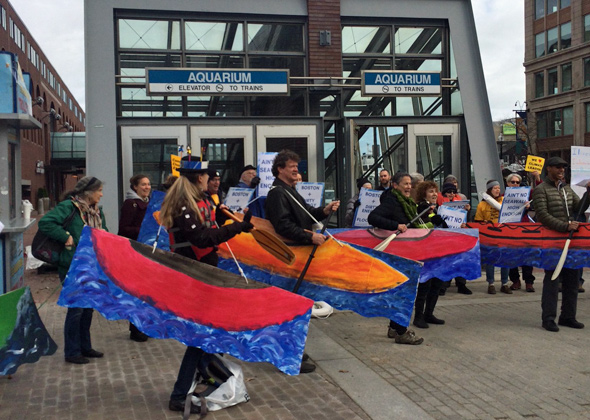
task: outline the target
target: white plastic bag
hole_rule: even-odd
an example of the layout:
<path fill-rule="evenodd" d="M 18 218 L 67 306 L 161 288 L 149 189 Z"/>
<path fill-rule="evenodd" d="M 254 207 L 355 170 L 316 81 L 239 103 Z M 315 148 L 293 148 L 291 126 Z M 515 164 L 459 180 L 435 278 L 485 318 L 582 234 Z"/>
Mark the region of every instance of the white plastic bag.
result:
<path fill-rule="evenodd" d="M 34 257 L 32 253 L 31 246 L 29 245 L 25 247 L 25 253 L 27 257 L 26 262 L 26 267 L 25 267 L 27 270 L 32 269 L 36 269 L 43 265 L 45 263 L 44 262 Z"/>

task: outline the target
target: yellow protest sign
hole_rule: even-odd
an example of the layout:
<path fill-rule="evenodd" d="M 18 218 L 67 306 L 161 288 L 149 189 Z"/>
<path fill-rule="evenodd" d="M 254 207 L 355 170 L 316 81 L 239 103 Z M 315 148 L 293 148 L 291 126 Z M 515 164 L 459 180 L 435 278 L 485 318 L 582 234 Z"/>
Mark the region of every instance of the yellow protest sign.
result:
<path fill-rule="evenodd" d="M 170 155 L 171 161 L 172 176 L 173 175 L 179 178 L 180 174 L 178 171 L 181 165 L 181 157 L 177 155 Z"/>
<path fill-rule="evenodd" d="M 540 173 L 542 171 L 544 164 L 545 160 L 546 159 L 541 157 L 530 155 L 528 155 L 527 158 L 525 166 L 525 171 L 530 172 L 532 172 L 536 171 Z"/>

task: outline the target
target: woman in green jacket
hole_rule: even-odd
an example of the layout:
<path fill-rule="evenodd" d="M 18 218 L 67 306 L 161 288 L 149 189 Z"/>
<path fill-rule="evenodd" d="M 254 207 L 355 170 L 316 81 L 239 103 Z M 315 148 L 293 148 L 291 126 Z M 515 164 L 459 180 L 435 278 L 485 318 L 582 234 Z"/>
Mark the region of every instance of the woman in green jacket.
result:
<path fill-rule="evenodd" d="M 107 230 L 103 213 L 98 204 L 103 194 L 103 182 L 94 177 L 84 177 L 78 182 L 73 190 L 64 194 L 65 199 L 39 221 L 39 230 L 48 236 L 65 244 L 65 249 L 61 252 L 58 267 L 60 279 L 63 283 L 71 263 L 84 226 Z M 66 362 L 77 364 L 85 364 L 89 362 L 89 357 L 104 357 L 102 353 L 91 348 L 90 329 L 93 312 L 93 308 L 68 308 L 64 328 L 64 350 Z M 73 213 L 75 214 L 65 229 L 62 223 Z"/>

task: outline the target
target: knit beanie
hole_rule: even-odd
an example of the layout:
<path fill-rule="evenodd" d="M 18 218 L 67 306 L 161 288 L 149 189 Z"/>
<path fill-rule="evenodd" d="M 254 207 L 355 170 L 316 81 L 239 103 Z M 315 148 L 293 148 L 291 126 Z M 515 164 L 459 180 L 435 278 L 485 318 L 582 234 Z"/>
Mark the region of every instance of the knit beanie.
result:
<path fill-rule="evenodd" d="M 447 193 L 452 192 L 457 193 L 457 189 L 455 185 L 452 183 L 445 183 L 442 188 L 442 191 L 441 191 L 443 195 Z"/>
<path fill-rule="evenodd" d="M 500 185 L 498 181 L 494 180 L 491 180 L 487 182 L 486 186 L 486 190 L 488 190 L 494 187 L 494 186 L 498 186 Z"/>
<path fill-rule="evenodd" d="M 91 186 L 97 184 L 95 183 L 100 181 L 95 177 L 86 176 L 79 180 L 74 189 L 75 193 L 79 194 L 85 191 L 91 187 Z"/>

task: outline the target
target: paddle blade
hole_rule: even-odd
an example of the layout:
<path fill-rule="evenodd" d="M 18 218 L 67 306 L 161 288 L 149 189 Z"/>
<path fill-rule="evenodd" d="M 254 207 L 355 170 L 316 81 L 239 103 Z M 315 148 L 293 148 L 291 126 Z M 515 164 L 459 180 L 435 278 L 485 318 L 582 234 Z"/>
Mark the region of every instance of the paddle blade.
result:
<path fill-rule="evenodd" d="M 385 250 L 391 242 L 397 236 L 397 232 L 392 234 L 389 237 L 376 246 L 375 245 L 374 250 L 381 251 L 381 252 L 385 251 Z"/>
<path fill-rule="evenodd" d="M 566 241 L 565 245 L 557 265 L 551 278 L 551 280 L 556 280 L 560 274 L 565 263 L 566 258 L 567 258 L 568 251 L 571 240 L 569 237 Z"/>
<path fill-rule="evenodd" d="M 261 247 L 278 259 L 288 265 L 292 265 L 295 260 L 295 255 L 293 252 L 282 240 L 272 233 L 268 231 L 254 228 L 250 233 Z"/>

